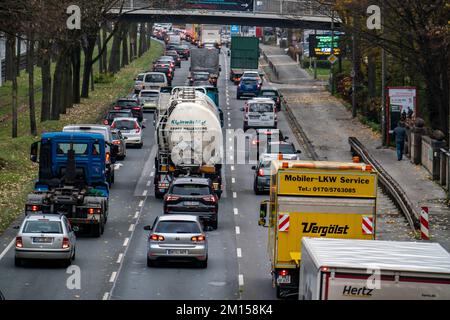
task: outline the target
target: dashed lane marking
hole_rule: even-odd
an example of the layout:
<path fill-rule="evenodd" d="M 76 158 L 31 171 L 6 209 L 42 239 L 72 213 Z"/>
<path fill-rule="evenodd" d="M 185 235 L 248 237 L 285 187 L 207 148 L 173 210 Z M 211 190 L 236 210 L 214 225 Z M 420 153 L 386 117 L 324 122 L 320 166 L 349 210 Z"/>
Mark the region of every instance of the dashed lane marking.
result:
<path fill-rule="evenodd" d="M 128 237 L 124 239 L 123 246 L 127 247 L 126 246 L 128 245 L 129 239 Z"/>
<path fill-rule="evenodd" d="M 237 248 L 237 256 L 238 258 L 242 258 L 242 252 L 241 248 Z"/>
<path fill-rule="evenodd" d="M 112 272 L 112 273 L 110 277 L 109 282 L 114 282 L 115 279 L 117 275 L 117 272 L 116 271 Z"/>
<path fill-rule="evenodd" d="M 148 191 L 146 189 L 145 191 L 144 189 L 143 194 L 144 197 L 147 196 Z"/>
<path fill-rule="evenodd" d="M 244 286 L 244 278 L 242 274 L 239 274 L 239 279 L 238 277 L 239 281 L 238 279 L 239 283 L 239 286 L 242 286 L 240 287 Z"/>
<path fill-rule="evenodd" d="M 238 215 L 238 208 L 234 208 L 233 211 L 234 211 L 234 215 Z"/>
<path fill-rule="evenodd" d="M 237 193 L 235 192 L 233 192 L 233 198 L 237 198 Z"/>
<path fill-rule="evenodd" d="M 235 227 L 236 231 L 236 234 L 239 235 L 240 233 L 240 227 L 238 226 Z"/>
<path fill-rule="evenodd" d="M 134 229 L 135 225 L 133 224 L 131 224 L 128 230 L 130 232 L 132 232 Z"/>
<path fill-rule="evenodd" d="M 134 218 L 135 219 L 137 219 L 139 215 L 139 211 L 136 211 Z"/>
<path fill-rule="evenodd" d="M 120 264 L 123 258 L 123 253 L 120 253 L 116 262 L 117 263 L 119 263 Z"/>
<path fill-rule="evenodd" d="M 143 206 L 144 201 L 142 200 L 140 201 L 138 206 L 141 207 Z"/>
<path fill-rule="evenodd" d="M 15 238 L 13 238 L 6 248 L 3 251 L 0 255 L 0 260 L 2 259 L 15 243 Z"/>
<path fill-rule="evenodd" d="M 103 296 L 102 300 L 108 300 L 109 294 L 109 292 L 106 292 Z"/>
<path fill-rule="evenodd" d="M 232 178 L 232 183 L 235 183 L 235 178 Z"/>

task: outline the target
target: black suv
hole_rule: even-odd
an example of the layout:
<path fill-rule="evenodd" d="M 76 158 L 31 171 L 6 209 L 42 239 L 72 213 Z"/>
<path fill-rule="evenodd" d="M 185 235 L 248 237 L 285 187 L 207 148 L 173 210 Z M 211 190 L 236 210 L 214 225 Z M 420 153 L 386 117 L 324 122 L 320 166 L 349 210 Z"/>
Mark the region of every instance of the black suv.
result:
<path fill-rule="evenodd" d="M 214 229 L 217 229 L 218 225 L 218 197 L 214 191 L 211 179 L 205 178 L 184 177 L 182 178 L 176 178 L 172 183 L 167 193 L 164 197 L 164 214 L 184 214 L 197 215 L 204 224 L 210 226 Z"/>
<path fill-rule="evenodd" d="M 115 104 L 113 109 L 116 110 L 131 110 L 133 115 L 133 117 L 137 118 L 139 122 L 142 122 L 144 117 L 143 114 L 143 108 L 139 101 L 140 100 L 136 97 L 132 97 L 134 98 L 121 98 L 117 100 Z"/>

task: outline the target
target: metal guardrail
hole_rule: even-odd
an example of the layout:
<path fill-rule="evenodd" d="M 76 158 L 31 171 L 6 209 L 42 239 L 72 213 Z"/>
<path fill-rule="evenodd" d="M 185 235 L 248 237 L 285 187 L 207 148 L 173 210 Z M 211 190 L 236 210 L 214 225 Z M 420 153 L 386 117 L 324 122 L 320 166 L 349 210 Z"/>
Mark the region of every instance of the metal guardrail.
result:
<path fill-rule="evenodd" d="M 447 194 L 450 190 L 450 174 L 449 170 L 450 152 L 449 150 L 442 148 L 441 147 L 439 156 L 440 166 L 439 182 L 442 187 L 447 191 Z"/>
<path fill-rule="evenodd" d="M 404 191 L 398 183 L 390 176 L 361 143 L 356 137 L 349 137 L 348 141 L 350 145 L 352 154 L 359 156 L 364 162 L 373 166 L 379 172 L 379 180 L 382 187 L 400 210 L 405 216 L 410 226 L 414 231 L 419 228 L 420 222 L 419 223 L 420 216 L 416 209 L 409 199 Z"/>

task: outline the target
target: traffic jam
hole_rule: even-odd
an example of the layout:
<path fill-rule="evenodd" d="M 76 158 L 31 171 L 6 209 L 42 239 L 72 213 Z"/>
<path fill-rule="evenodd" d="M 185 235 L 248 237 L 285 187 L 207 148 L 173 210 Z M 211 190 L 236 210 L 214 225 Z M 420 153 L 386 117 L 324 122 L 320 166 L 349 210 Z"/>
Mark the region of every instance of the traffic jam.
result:
<path fill-rule="evenodd" d="M 164 53 L 135 75 L 130 93 L 117 98 L 99 123 L 65 125 L 61 132 L 46 132 L 30 147 L 30 160 L 39 166 L 38 178 L 27 198 L 24 220 L 16 228 L 13 257 L 15 272 L 22 274 L 49 268 L 38 263 L 43 261 L 62 265 L 66 268 L 81 260 L 114 265 L 116 248 L 126 248 L 117 258 L 119 269 L 107 274 L 112 288 L 103 289 L 102 299 L 137 299 L 143 289 L 155 286 L 155 292 L 142 295 L 144 299 L 159 299 L 156 295 L 174 299 L 187 297 L 186 288 L 174 289 L 173 285 L 191 278 L 200 299 L 238 299 L 247 286 L 252 298 L 271 299 L 425 299 L 427 294 L 437 299 L 450 299 L 450 274 L 439 266 L 450 266 L 450 255 L 438 245 L 376 240 L 377 224 L 378 171 L 356 159 L 352 162 L 314 161 L 308 158 L 286 115 L 284 95 L 269 80 L 260 64 L 261 53 L 259 37 L 232 35 L 224 26 L 204 25 L 176 28 L 168 24 L 154 24 L 153 38 L 164 46 Z M 366 268 L 380 264 L 378 288 L 368 286 Z M 135 221 L 129 228 L 116 222 L 119 215 Z M 94 249 L 100 242 L 109 243 L 105 249 Z M 114 257 L 110 264 L 102 255 Z M 130 235 L 122 240 L 127 228 Z M 254 277 L 241 270 L 251 270 Z M 241 221 L 238 227 L 233 221 Z M 411 259 L 403 259 L 406 253 Z"/>

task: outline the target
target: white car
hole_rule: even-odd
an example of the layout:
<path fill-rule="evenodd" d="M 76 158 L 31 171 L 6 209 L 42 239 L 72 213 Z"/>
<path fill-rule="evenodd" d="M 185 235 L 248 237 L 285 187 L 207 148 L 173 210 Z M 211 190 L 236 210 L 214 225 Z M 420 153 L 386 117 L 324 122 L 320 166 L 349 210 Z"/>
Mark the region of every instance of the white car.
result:
<path fill-rule="evenodd" d="M 245 132 L 249 128 L 277 128 L 278 121 L 275 102 L 269 98 L 255 98 L 247 101 L 242 109 L 241 109 L 244 113 L 244 121 L 243 128 Z"/>
<path fill-rule="evenodd" d="M 160 95 L 160 91 L 159 90 L 151 89 L 152 90 L 144 89 L 146 90 L 141 90 L 138 96 L 140 104 L 142 105 L 144 113 L 146 111 L 154 111 L 158 108 Z"/>
<path fill-rule="evenodd" d="M 120 131 L 125 139 L 126 145 L 135 145 L 142 149 L 143 143 L 143 129 L 136 118 L 127 118 L 121 117 L 119 118 L 115 118 L 111 126 L 112 129 L 116 129 Z"/>
<path fill-rule="evenodd" d="M 262 77 L 259 73 L 258 71 L 245 71 L 241 77 L 242 78 L 253 78 L 258 79 L 260 85 L 262 86 L 263 82 L 263 78 Z"/>
<path fill-rule="evenodd" d="M 135 82 L 134 87 L 135 93 L 139 93 L 142 88 L 144 77 L 145 73 L 140 73 L 140 75 L 139 73 L 135 79 L 134 78 Z"/>
<path fill-rule="evenodd" d="M 168 86 L 168 82 L 167 78 L 165 74 L 161 72 L 149 72 L 144 74 L 141 90 L 148 89 L 153 89 L 158 90 L 162 87 L 164 87 Z"/>

